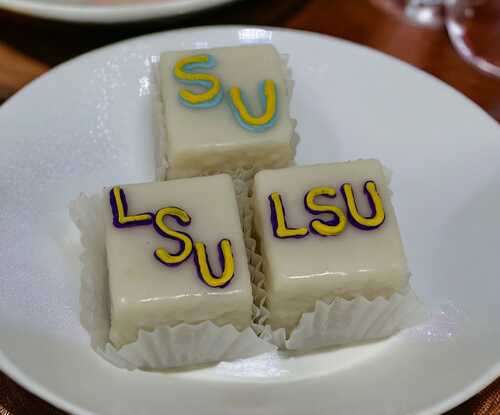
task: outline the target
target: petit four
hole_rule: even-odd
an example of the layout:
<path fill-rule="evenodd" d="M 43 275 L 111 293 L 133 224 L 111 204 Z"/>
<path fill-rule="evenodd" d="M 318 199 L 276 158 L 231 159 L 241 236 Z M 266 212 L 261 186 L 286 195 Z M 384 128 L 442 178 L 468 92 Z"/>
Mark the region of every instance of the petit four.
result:
<path fill-rule="evenodd" d="M 163 135 L 157 139 L 167 141 L 159 146 L 160 159 L 167 162 L 167 178 L 189 177 L 243 169 L 253 169 L 285 167 L 293 161 L 295 149 L 294 121 L 289 116 L 290 91 L 284 61 L 272 45 L 248 45 L 242 46 L 163 53 L 160 58 L 159 73 L 162 127 Z"/>
<path fill-rule="evenodd" d="M 164 182 L 115 186 L 107 190 L 104 199 L 105 223 L 105 238 L 109 279 L 111 314 L 110 341 L 118 348 L 136 340 L 140 329 L 151 331 L 160 326 L 175 326 L 182 323 L 193 324 L 210 321 L 219 326 L 230 324 L 240 331 L 250 326 L 252 314 L 252 292 L 245 248 L 239 213 L 232 181 L 228 174 L 196 178 L 175 180 Z"/>
<path fill-rule="evenodd" d="M 380 296 L 386 298 L 397 292 L 403 292 L 408 288 L 409 272 L 388 185 L 383 166 L 377 160 L 361 160 L 348 162 L 260 171 L 255 177 L 253 203 L 255 227 L 262 257 L 268 308 L 270 312 L 269 323 L 273 329 L 286 328 L 288 332 L 296 326 L 304 313 L 313 311 L 318 300 L 329 304 L 336 298 L 352 299 L 361 296 L 371 300 Z"/>

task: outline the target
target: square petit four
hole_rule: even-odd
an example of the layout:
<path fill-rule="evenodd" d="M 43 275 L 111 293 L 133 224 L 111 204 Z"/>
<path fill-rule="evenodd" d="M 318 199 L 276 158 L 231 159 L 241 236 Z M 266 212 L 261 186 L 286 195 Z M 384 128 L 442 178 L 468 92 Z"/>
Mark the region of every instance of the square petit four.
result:
<path fill-rule="evenodd" d="M 243 46 L 163 53 L 160 58 L 159 73 L 164 136 L 158 139 L 167 141 L 160 147 L 160 158 L 166 159 L 168 165 L 167 178 L 189 177 L 239 169 L 285 167 L 293 161 L 295 149 L 294 122 L 289 115 L 290 92 L 288 88 L 284 61 L 272 45 L 247 45 Z"/>
<path fill-rule="evenodd" d="M 237 203 L 231 178 L 227 174 L 188 179 L 182 179 L 163 182 L 117 186 L 107 190 L 104 200 L 105 222 L 105 238 L 109 279 L 111 315 L 110 342 L 117 348 L 137 340 L 139 328 L 150 331 L 160 326 L 176 326 L 182 323 L 193 324 L 210 321 L 219 326 L 232 324 L 238 331 L 250 326 L 252 314 L 252 294 L 247 259 Z"/>
<path fill-rule="evenodd" d="M 262 256 L 268 307 L 270 312 L 269 323 L 273 329 L 284 328 L 289 332 L 298 324 L 303 313 L 312 312 L 318 299 L 328 304 L 338 297 L 349 300 L 361 296 L 371 300 L 380 296 L 387 298 L 398 292 L 404 292 L 408 286 L 409 272 L 388 185 L 383 166 L 376 160 L 361 160 L 348 162 L 260 171 L 255 177 L 253 204 L 254 222 Z"/>

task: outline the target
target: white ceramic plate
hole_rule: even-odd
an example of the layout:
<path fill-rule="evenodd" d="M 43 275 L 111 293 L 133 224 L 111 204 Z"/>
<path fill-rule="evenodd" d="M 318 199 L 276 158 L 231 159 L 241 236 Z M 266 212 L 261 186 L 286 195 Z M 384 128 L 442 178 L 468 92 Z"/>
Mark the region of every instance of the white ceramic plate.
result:
<path fill-rule="evenodd" d="M 113 23 L 137 21 L 163 17 L 174 17 L 237 1 L 235 0 L 0 0 L 0 7 L 5 9 L 32 16 L 71 22 L 98 23 Z"/>
<path fill-rule="evenodd" d="M 498 271 L 500 184 L 500 130 L 496 122 L 456 91 L 414 68 L 369 49 L 320 35 L 277 29 L 216 27 L 169 32 L 135 39 L 87 54 L 59 67 L 32 83 L 0 108 L 0 368 L 30 390 L 59 407 L 78 414 L 288 414 L 369 414 L 437 413 L 459 404 L 500 375 L 500 276 Z M 393 170 L 394 199 L 417 293 L 435 311 L 429 323 L 381 342 L 305 355 L 284 356 L 275 354 L 188 371 L 161 373 L 129 372 L 112 367 L 90 350 L 87 335 L 79 323 L 79 236 L 68 218 L 67 204 L 81 192 L 95 193 L 108 184 L 149 181 L 153 178 L 150 65 L 151 57 L 167 50 L 242 44 L 250 42 L 273 42 L 282 53 L 289 53 L 296 85 L 292 106 L 302 140 L 297 151 L 299 164 L 377 157 Z"/>

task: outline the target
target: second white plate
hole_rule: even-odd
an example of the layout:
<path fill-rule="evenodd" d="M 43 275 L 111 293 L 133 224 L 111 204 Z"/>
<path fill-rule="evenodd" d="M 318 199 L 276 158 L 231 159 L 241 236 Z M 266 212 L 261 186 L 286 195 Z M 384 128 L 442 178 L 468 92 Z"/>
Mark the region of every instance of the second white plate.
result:
<path fill-rule="evenodd" d="M 32 16 L 70 22 L 97 23 L 114 23 L 138 21 L 164 17 L 174 17 L 230 3 L 237 0 L 70 0 L 0 0 L 0 8 Z"/>

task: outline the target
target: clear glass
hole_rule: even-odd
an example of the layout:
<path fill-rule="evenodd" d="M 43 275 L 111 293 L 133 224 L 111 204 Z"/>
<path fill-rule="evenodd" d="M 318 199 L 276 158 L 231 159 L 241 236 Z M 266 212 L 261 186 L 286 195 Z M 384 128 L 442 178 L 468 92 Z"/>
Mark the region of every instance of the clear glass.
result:
<path fill-rule="evenodd" d="M 406 0 L 404 11 L 406 16 L 413 22 L 424 26 L 437 27 L 442 26 L 444 22 L 443 0 Z"/>
<path fill-rule="evenodd" d="M 404 12 L 407 18 L 414 23 L 422 26 L 438 28 L 445 26 L 448 32 L 451 41 L 458 53 L 468 62 L 488 74 L 500 77 L 500 0 L 386 0 L 385 5 Z M 374 4 L 383 5 L 384 2 L 372 0 Z"/>
<path fill-rule="evenodd" d="M 485 72 L 500 77 L 500 0 L 446 0 L 446 25 L 450 39 L 457 51 L 464 59 Z"/>

